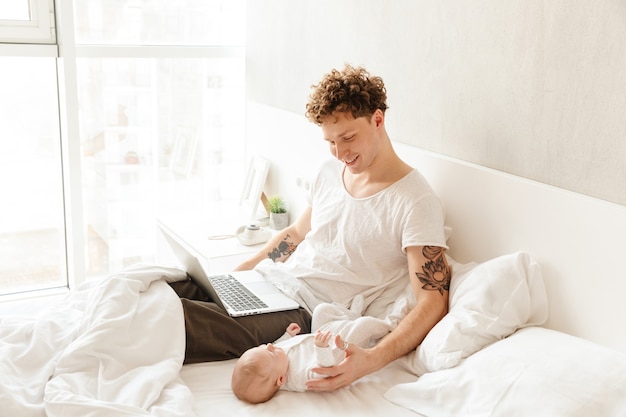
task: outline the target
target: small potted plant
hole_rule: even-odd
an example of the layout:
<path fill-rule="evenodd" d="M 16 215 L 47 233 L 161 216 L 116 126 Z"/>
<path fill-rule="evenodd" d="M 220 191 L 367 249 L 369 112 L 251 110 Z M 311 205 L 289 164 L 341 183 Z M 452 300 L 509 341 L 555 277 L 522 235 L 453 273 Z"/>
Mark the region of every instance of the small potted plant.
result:
<path fill-rule="evenodd" d="M 288 226 L 289 222 L 289 216 L 285 202 L 282 197 L 278 196 L 273 196 L 267 199 L 267 209 L 269 212 L 270 216 L 269 223 L 271 229 L 280 230 Z"/>

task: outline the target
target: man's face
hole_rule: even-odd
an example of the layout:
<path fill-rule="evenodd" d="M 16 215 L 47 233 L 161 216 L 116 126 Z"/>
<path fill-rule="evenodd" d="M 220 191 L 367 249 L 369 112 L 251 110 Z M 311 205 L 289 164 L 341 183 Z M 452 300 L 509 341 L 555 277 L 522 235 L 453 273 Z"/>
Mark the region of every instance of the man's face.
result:
<path fill-rule="evenodd" d="M 370 119 L 364 117 L 354 118 L 351 113 L 336 112 L 326 118 L 321 126 L 324 138 L 328 142 L 330 151 L 336 158 L 344 163 L 344 164 L 352 173 L 357 174 L 366 170 L 372 163 L 376 156 L 379 144 L 381 120 L 382 112 L 377 111 Z"/>

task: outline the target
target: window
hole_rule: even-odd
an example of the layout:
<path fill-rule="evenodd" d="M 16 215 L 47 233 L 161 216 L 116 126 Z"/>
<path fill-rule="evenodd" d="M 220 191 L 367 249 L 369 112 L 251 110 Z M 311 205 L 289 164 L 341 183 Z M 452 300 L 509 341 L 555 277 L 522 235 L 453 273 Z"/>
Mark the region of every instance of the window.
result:
<path fill-rule="evenodd" d="M 0 288 L 5 294 L 67 285 L 66 271 L 64 219 L 57 90 L 56 85 L 56 64 L 54 58 L 12 57 L 0 57 L 0 92 L 0 130 L 0 185 L 4 201 L 0 206 L 0 252 L 3 259 L 0 263 Z"/>
<path fill-rule="evenodd" d="M 76 39 L 78 44 L 87 45 L 166 45 L 243 46 L 245 42 L 245 0 L 235 0 L 101 0 L 79 1 L 74 0 L 76 26 Z"/>
<path fill-rule="evenodd" d="M 88 275 L 94 275 L 121 269 L 136 262 L 153 260 L 156 239 L 156 218 L 159 214 L 205 207 L 212 201 L 235 200 L 238 196 L 227 177 L 237 181 L 243 159 L 243 57 L 235 58 L 79 58 L 77 71 L 81 112 L 81 127 L 84 215 L 88 228 L 87 244 L 89 252 Z"/>
<path fill-rule="evenodd" d="M 30 9 L 30 5 L 28 0 L 8 0 L 0 4 L 0 17 L 4 20 L 27 21 L 31 19 Z"/>
<path fill-rule="evenodd" d="M 3 0 L 0 3 L 0 42 L 31 43 L 40 43 L 53 44 L 55 41 L 55 30 L 54 25 L 53 0 Z"/>
<path fill-rule="evenodd" d="M 161 214 L 194 207 L 208 211 L 216 201 L 237 200 L 245 165 L 244 132 L 244 78 L 245 0 L 75 0 L 73 4 L 57 2 L 56 22 L 73 22 L 72 27 L 57 26 L 58 37 L 64 40 L 58 60 L 52 50 L 22 43 L 24 38 L 0 46 L 0 86 L 5 93 L 0 97 L 2 134 L 0 138 L 1 184 L 4 195 L 15 196 L 10 204 L 0 208 L 3 221 L 0 231 L 0 251 L 11 255 L 11 261 L 0 265 L 0 294 L 67 285 L 84 279 L 103 276 L 139 261 L 153 262 L 156 248 L 156 218 Z M 9 9 L 3 0 L 0 12 L 8 19 L 0 20 L 2 30 L 18 27 L 14 23 L 27 22 L 24 3 L 48 5 L 48 1 L 13 0 L 16 7 Z"/>

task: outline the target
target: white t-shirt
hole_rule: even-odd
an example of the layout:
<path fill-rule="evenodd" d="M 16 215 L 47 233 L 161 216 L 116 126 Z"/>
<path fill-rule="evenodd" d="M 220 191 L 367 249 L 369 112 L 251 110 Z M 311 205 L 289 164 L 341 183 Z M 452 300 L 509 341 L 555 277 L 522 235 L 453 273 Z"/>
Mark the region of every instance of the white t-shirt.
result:
<path fill-rule="evenodd" d="M 268 259 L 258 265 L 258 269 L 287 293 L 300 301 L 302 305 L 312 311 L 319 302 L 335 302 L 349 307 L 355 296 L 362 295 L 365 301 L 362 314 L 381 316 L 387 308 L 406 288 L 409 283 L 408 266 L 405 248 L 412 246 L 437 246 L 446 248 L 443 207 L 430 186 L 419 172 L 415 170 L 380 192 L 365 198 L 354 198 L 344 188 L 342 176 L 344 165 L 335 159 L 330 159 L 322 165 L 310 189 L 309 201 L 312 208 L 311 230 L 285 263 L 275 263 Z"/>

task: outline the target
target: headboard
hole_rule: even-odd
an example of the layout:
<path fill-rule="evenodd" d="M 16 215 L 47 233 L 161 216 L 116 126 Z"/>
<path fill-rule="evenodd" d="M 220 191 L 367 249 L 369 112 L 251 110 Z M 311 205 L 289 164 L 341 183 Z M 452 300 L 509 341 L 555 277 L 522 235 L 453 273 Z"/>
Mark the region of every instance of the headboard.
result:
<path fill-rule="evenodd" d="M 437 154 L 395 142 L 395 147 L 401 158 L 419 170 L 429 181 L 445 204 L 447 224 L 453 229 L 449 242 L 451 256 L 459 262 L 482 261 L 511 252 L 527 251 L 541 266 L 550 305 L 549 318 L 545 326 L 588 339 L 626 353 L 626 334 L 623 322 L 626 318 L 626 273 L 620 268 L 626 246 L 626 207 L 593 198 Z"/>

